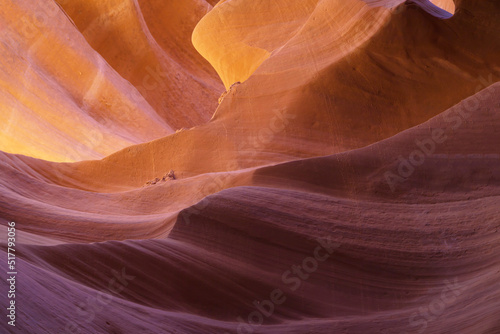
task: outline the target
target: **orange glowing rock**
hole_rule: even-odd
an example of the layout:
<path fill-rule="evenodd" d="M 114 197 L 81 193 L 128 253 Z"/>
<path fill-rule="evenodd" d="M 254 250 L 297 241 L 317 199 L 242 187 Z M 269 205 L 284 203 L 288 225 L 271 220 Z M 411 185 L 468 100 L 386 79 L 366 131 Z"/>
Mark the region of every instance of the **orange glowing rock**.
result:
<path fill-rule="evenodd" d="M 499 274 L 500 118 L 500 2 L 489 0 L 303 0 L 299 1 L 265 0 L 60 0 L 52 1 L 3 0 L 0 11 L 0 230 L 5 236 L 15 234 L 19 288 L 16 292 L 17 328 L 0 321 L 0 333 L 264 333 L 366 334 L 373 333 L 499 333 Z M 9 254 L 12 241 L 5 238 L 2 251 Z"/>

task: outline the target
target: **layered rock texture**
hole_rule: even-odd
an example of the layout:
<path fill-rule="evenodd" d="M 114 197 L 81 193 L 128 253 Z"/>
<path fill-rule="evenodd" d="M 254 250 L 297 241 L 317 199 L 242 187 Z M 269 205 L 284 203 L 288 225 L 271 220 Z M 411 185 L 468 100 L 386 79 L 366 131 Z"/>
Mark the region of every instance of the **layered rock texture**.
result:
<path fill-rule="evenodd" d="M 422 333 L 443 334 L 500 334 L 500 19 L 499 0 L 412 1 L 390 0 L 221 0 L 98 0 L 0 0 L 0 190 L 1 270 L 7 274 L 7 223 L 16 223 L 16 326 L 0 321 L 1 333 L 15 333 L 320 334 Z M 5 278 L 0 285 L 2 304 L 6 309 L 9 285 Z"/>

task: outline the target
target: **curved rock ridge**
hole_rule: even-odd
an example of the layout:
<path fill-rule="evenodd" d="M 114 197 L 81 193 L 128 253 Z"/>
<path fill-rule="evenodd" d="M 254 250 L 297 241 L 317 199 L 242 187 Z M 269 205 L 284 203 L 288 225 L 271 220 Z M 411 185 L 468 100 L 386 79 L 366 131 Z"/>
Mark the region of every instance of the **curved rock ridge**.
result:
<path fill-rule="evenodd" d="M 181 5 L 146 2 L 134 5 L 133 1 L 117 2 L 108 1 L 95 3 L 68 1 L 38 3 L 31 0 L 7 2 L 0 11 L 2 28 L 0 48 L 1 118 L 0 150 L 58 162 L 99 159 L 130 145 L 145 142 L 168 135 L 178 129 L 191 127 L 204 123 L 212 116 L 218 97 L 223 89 L 217 76 L 208 63 L 198 55 L 189 41 L 190 34 L 195 24 L 212 6 L 204 1 L 185 2 Z M 171 13 L 168 20 L 158 20 L 166 13 Z"/>
<path fill-rule="evenodd" d="M 455 14 L 454 13 L 456 9 L 455 2 L 452 0 L 431 0 L 432 3 L 441 8 L 445 10 L 451 14 Z"/>
<path fill-rule="evenodd" d="M 329 0 L 324 0 L 318 5 L 305 25 L 286 45 L 265 61 L 247 81 L 235 86 L 226 94 L 210 122 L 151 142 L 127 148 L 100 161 L 85 162 L 73 165 L 37 165 L 32 167 L 61 185 L 99 191 L 118 191 L 138 187 L 172 169 L 184 177 L 210 172 L 224 172 L 308 157 L 326 155 L 362 147 L 389 137 L 427 120 L 497 81 L 500 76 L 500 59 L 491 55 L 500 50 L 498 21 L 488 20 L 475 21 L 464 9 L 449 19 L 442 19 L 429 14 L 416 3 L 405 3 L 393 10 L 356 0 L 351 0 L 351 13 L 355 13 L 356 20 L 348 20 L 339 14 L 338 26 L 333 26 L 325 14 L 340 4 Z M 472 46 L 465 51 L 461 46 L 465 39 Z M 479 8 L 475 13 L 480 17 L 486 8 Z"/>
<path fill-rule="evenodd" d="M 301 33 L 302 28 L 312 21 L 318 34 L 322 24 L 334 22 L 338 29 L 336 33 L 340 35 L 349 33 L 342 29 L 347 22 L 354 21 L 354 25 L 358 27 L 357 32 L 350 37 L 350 42 L 361 43 L 366 39 L 366 34 L 371 34 L 384 25 L 377 21 L 386 20 L 387 13 L 371 12 L 368 20 L 359 19 L 359 8 L 356 12 L 351 8 L 359 6 L 395 8 L 405 1 L 384 1 L 364 0 L 332 1 L 310 0 L 292 4 L 279 1 L 255 1 L 250 9 L 246 0 L 220 1 L 218 6 L 201 20 L 193 34 L 193 42 L 198 51 L 209 60 L 219 74 L 228 89 L 234 82 L 245 82 L 257 69 L 261 64 L 289 42 L 296 35 Z M 456 8 L 452 0 L 439 1 L 419 0 L 415 2 L 431 13 L 444 18 L 449 18 Z M 431 4 L 433 3 L 450 13 L 445 13 Z M 328 6 L 328 14 L 320 9 Z M 257 19 L 260 25 L 254 24 Z"/>
<path fill-rule="evenodd" d="M 500 30 L 498 1 L 307 0 L 301 1 L 200 0 L 4 1 L 0 7 L 0 229 L 6 237 L 15 221 L 15 246 L 4 237 L 0 242 L 3 259 L 16 247 L 16 326 L 0 321 L 0 333 L 291 334 L 500 334 L 500 231 L 500 130 Z M 4 297 L 12 286 L 12 280 L 0 282 Z M 7 261 L 0 261 L 0 271 L 13 271 Z"/>
<path fill-rule="evenodd" d="M 245 0 L 220 1 L 215 9 L 205 16 L 197 26 L 193 33 L 193 44 L 202 55 L 209 60 L 216 70 L 227 88 L 236 82 L 243 82 L 277 49 L 283 47 L 289 39 L 298 33 L 320 1 L 316 0 L 309 0 L 300 2 L 272 1 L 255 1 L 250 8 Z"/>
<path fill-rule="evenodd" d="M 51 244 L 29 241 L 22 244 L 21 270 L 29 274 L 30 279 L 22 283 L 21 296 L 27 299 L 26 290 L 37 288 L 36 299 L 56 293 L 65 295 L 64 302 L 48 298 L 42 315 L 45 320 L 55 317 L 57 321 L 41 321 L 38 330 L 49 333 L 74 325 L 99 333 L 111 330 L 128 332 L 167 333 L 240 333 L 256 310 L 269 315 L 258 329 L 262 333 L 334 333 L 338 332 L 355 333 L 377 332 L 410 333 L 425 329 L 428 333 L 495 333 L 500 327 L 496 316 L 498 291 L 499 222 L 498 199 L 500 195 L 500 152 L 497 148 L 500 107 L 495 97 L 500 85 L 495 84 L 425 123 L 368 147 L 326 157 L 301 160 L 259 169 L 237 186 L 207 197 L 202 201 L 182 210 L 169 237 L 156 240 L 111 241 L 91 244 Z M 426 160 L 392 192 L 385 176 L 387 172 L 398 173 L 399 156 L 410 157 L 418 150 L 424 154 Z M 98 298 L 111 303 L 89 322 L 91 306 Z M 111 293 L 118 276 L 126 284 L 118 297 Z M 27 319 L 39 320 L 36 304 L 27 306 Z M 102 236 L 102 225 L 92 229 L 81 229 Z M 479 298 L 483 300 L 480 306 L 463 308 Z M 148 322 L 134 318 L 138 314 L 147 315 Z M 271 298 L 278 302 L 269 307 Z M 305 270 L 293 271 L 299 265 Z M 163 185 L 171 189 L 175 183 Z"/>
<path fill-rule="evenodd" d="M 196 51 L 189 40 L 196 23 L 213 7 L 204 0 L 168 1 L 119 1 L 115 0 L 97 1 L 77 1 L 57 0 L 88 42 L 119 74 L 133 85 L 155 110 L 158 115 L 173 129 L 189 128 L 204 123 L 210 119 L 217 104 L 217 99 L 223 89 L 219 79 L 213 69 Z"/>
<path fill-rule="evenodd" d="M 100 158 L 131 144 L 148 141 L 172 132 L 171 128 L 160 119 L 148 103 L 138 95 L 132 85 L 121 77 L 90 47 L 56 4 L 50 2 L 40 3 L 33 1 L 6 2 L 1 11 L 2 32 L 0 81 L 2 85 L 1 93 L 2 117 L 0 149 L 7 152 L 22 154 L 53 161 L 69 161 Z"/>

